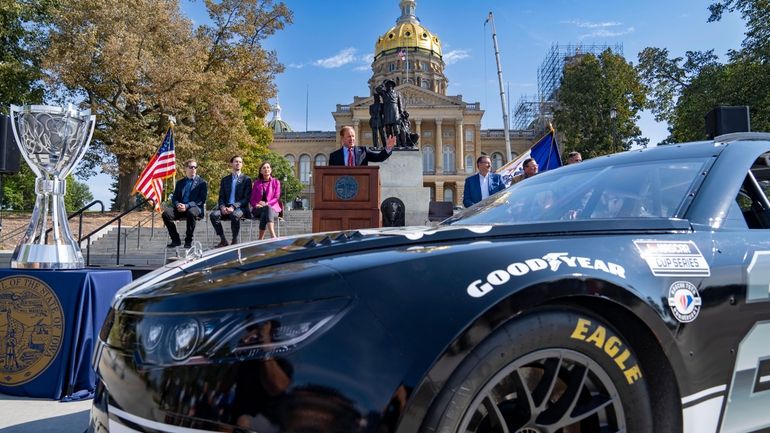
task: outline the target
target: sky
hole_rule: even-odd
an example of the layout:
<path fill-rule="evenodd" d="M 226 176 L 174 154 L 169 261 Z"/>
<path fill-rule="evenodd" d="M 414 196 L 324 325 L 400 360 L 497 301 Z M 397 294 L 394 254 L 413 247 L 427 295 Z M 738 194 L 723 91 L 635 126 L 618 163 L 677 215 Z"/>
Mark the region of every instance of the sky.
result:
<path fill-rule="evenodd" d="M 622 44 L 624 57 L 635 65 L 638 61 L 638 53 L 646 47 L 667 48 L 671 56 L 684 56 L 686 51 L 713 50 L 724 61 L 727 50 L 739 48 L 745 32 L 745 25 L 737 13 L 726 14 L 719 22 L 707 23 L 710 0 L 647 0 L 643 1 L 593 0 L 555 0 L 548 2 L 532 0 L 417 0 L 415 14 L 424 26 L 441 40 L 449 95 L 461 95 L 466 103 L 480 102 L 485 113 L 482 119 L 482 128 L 503 128 L 503 119 L 491 27 L 483 24 L 491 10 L 494 18 L 506 97 L 514 109 L 521 96 L 537 94 L 537 71 L 553 44 L 567 45 Z M 338 104 L 352 104 L 354 96 L 369 96 L 367 82 L 370 77 L 375 41 L 393 26 L 400 15 L 399 0 L 285 0 L 293 15 L 293 23 L 264 41 L 265 47 L 276 52 L 286 71 L 275 77 L 282 118 L 296 131 L 315 130 L 330 131 L 334 129 L 333 112 Z M 644 113 L 638 125 L 653 146 L 667 137 L 667 125 L 655 122 L 650 113 Z M 206 23 L 208 19 L 203 0 L 179 0 L 183 11 L 196 24 Z M 112 197 L 106 189 L 94 185 L 110 185 L 106 182 L 89 182 L 95 197 L 107 203 Z"/>

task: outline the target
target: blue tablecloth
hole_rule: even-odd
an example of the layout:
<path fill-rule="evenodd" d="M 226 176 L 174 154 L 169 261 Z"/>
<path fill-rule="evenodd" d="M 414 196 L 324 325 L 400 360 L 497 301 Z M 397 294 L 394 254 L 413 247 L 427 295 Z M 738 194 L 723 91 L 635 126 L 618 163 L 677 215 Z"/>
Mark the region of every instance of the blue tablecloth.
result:
<path fill-rule="evenodd" d="M 76 393 L 83 395 L 85 391 L 93 391 L 95 383 L 95 374 L 91 367 L 92 355 L 100 329 L 116 292 L 133 279 L 129 270 L 42 270 L 0 269 L 0 393 L 24 396 L 58 399 Z"/>

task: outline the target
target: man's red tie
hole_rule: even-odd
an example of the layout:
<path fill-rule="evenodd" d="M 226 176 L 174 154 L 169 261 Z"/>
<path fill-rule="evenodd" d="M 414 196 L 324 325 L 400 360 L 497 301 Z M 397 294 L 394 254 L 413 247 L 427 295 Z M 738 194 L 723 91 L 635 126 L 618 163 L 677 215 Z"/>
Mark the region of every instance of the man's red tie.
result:
<path fill-rule="evenodd" d="M 352 148 L 348 150 L 348 166 L 354 166 L 354 161 L 353 152 Z"/>

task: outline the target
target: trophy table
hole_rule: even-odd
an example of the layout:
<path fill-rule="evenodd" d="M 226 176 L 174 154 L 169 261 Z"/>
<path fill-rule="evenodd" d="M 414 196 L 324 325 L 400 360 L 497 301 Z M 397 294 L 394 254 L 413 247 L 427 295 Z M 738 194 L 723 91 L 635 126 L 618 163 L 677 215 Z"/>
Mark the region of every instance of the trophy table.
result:
<path fill-rule="evenodd" d="M 37 177 L 35 184 L 36 200 L 30 223 L 24 235 L 15 249 L 11 258 L 11 268 L 66 269 L 77 269 L 85 267 L 80 247 L 71 234 L 64 202 L 66 187 L 65 179 L 84 155 L 92 136 L 95 124 L 95 116 L 91 115 L 90 110 L 77 110 L 73 106 L 63 107 L 35 105 L 29 106 L 12 106 L 10 110 L 12 128 L 16 142 L 23 157 Z"/>

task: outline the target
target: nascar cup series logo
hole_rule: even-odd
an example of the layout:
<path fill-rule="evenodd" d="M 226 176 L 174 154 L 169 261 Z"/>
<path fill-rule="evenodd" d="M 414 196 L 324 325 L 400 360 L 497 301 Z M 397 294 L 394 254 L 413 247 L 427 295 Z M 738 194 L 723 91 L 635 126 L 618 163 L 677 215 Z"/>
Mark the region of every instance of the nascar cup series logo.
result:
<path fill-rule="evenodd" d="M 682 323 L 692 322 L 698 316 L 702 302 L 697 287 L 688 281 L 676 281 L 670 287 L 668 297 L 668 303 L 674 316 Z"/>
<path fill-rule="evenodd" d="M 21 385 L 32 380 L 46 370 L 56 357 L 61 347 L 64 330 L 63 312 L 61 304 L 52 289 L 40 279 L 19 275 L 0 280 L 0 385 L 7 386 Z"/>

